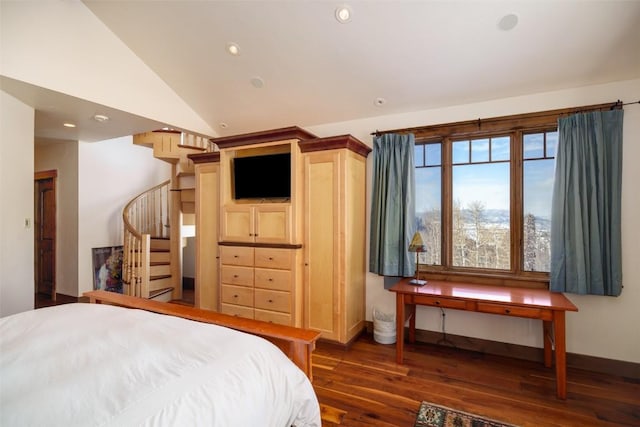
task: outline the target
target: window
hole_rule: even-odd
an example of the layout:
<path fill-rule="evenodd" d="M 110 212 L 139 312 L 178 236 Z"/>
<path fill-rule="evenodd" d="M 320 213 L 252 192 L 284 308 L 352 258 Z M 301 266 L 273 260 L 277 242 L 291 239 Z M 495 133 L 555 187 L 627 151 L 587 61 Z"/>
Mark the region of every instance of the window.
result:
<path fill-rule="evenodd" d="M 523 210 L 524 217 L 523 226 L 523 270 L 548 272 L 550 264 L 550 240 L 551 198 L 553 186 L 554 166 L 554 160 L 558 137 L 558 131 L 523 134 Z"/>
<path fill-rule="evenodd" d="M 417 228 L 420 232 L 429 250 L 420 254 L 420 263 L 435 265 L 441 265 L 442 237 L 442 215 L 441 207 L 442 201 L 441 190 L 442 186 L 441 143 L 430 143 L 415 146 L 415 179 Z"/>
<path fill-rule="evenodd" d="M 500 135 L 495 137 L 490 137 L 452 142 L 452 251 L 454 267 L 470 267 L 506 270 L 510 270 L 510 154 L 509 136 Z"/>
<path fill-rule="evenodd" d="M 489 283 L 511 283 L 515 281 L 547 282 L 550 262 L 550 220 L 555 154 L 558 139 L 556 114 L 536 114 L 490 119 L 486 122 L 466 122 L 422 128 L 416 134 L 415 160 L 416 192 L 416 221 L 428 251 L 419 254 L 421 274 L 434 279 L 459 275 Z"/>

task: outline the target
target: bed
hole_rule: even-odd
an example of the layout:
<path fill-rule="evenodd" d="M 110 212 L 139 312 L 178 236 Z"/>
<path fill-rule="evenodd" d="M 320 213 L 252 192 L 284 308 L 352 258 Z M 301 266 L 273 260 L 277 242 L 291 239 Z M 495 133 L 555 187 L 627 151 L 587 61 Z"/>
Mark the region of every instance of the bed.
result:
<path fill-rule="evenodd" d="M 237 426 L 321 426 L 319 405 L 311 384 L 310 355 L 317 336 L 315 332 L 246 320 L 173 304 L 161 303 L 98 291 L 87 293 L 93 302 L 106 302 L 110 304 L 67 304 L 20 313 L 0 319 L 0 426 L 180 426 L 184 425 Z"/>

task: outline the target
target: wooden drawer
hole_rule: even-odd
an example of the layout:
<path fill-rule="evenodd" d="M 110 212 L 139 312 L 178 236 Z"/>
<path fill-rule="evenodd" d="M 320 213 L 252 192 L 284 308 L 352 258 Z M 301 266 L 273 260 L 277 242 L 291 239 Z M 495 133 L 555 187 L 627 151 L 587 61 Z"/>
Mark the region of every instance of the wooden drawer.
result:
<path fill-rule="evenodd" d="M 291 317 L 289 314 L 285 313 L 274 312 L 266 310 L 255 309 L 254 313 L 256 321 L 257 320 L 283 325 L 292 326 Z"/>
<path fill-rule="evenodd" d="M 276 291 L 259 289 L 255 289 L 254 300 L 255 308 L 290 313 L 291 309 L 291 300 L 289 292 Z"/>
<path fill-rule="evenodd" d="M 284 291 L 291 291 L 292 273 L 290 270 L 280 270 L 257 268 L 254 271 L 254 283 L 256 288 L 261 288 Z"/>
<path fill-rule="evenodd" d="M 254 260 L 254 248 L 250 247 L 232 246 L 220 246 L 220 256 L 221 264 L 233 265 L 248 266 L 253 266 Z"/>
<path fill-rule="evenodd" d="M 245 318 L 254 319 L 254 312 L 253 308 L 223 303 L 221 306 L 221 313 Z"/>
<path fill-rule="evenodd" d="M 232 266 L 228 265 L 222 265 L 221 270 L 221 282 L 224 284 L 229 284 L 243 286 L 248 286 L 253 287 L 254 279 L 254 269 L 249 267 Z"/>
<path fill-rule="evenodd" d="M 529 318 L 541 319 L 546 320 L 551 320 L 552 315 L 551 312 L 540 308 L 530 307 L 522 307 L 491 303 L 477 302 L 477 310 L 481 312 Z"/>
<path fill-rule="evenodd" d="M 293 250 L 289 249 L 259 248 L 255 248 L 255 267 L 259 267 L 275 269 L 292 269 L 293 265 L 294 254 Z"/>
<path fill-rule="evenodd" d="M 221 298 L 223 303 L 227 303 L 251 307 L 253 307 L 254 301 L 254 293 L 253 288 L 249 287 L 226 285 L 222 285 L 222 296 Z"/>
<path fill-rule="evenodd" d="M 415 302 L 422 305 L 427 305 L 445 308 L 465 310 L 471 309 L 470 308 L 467 301 L 461 300 L 450 299 L 432 296 L 419 295 L 414 297 Z"/>

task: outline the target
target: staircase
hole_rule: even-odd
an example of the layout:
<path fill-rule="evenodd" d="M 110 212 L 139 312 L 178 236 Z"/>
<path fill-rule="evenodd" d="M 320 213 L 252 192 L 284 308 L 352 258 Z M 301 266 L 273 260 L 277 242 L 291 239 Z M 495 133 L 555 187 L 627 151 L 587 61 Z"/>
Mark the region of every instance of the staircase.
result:
<path fill-rule="evenodd" d="M 123 211 L 124 233 L 123 281 L 125 294 L 161 301 L 176 300 L 182 298 L 182 256 L 183 240 L 182 225 L 195 225 L 195 183 L 193 162 L 186 156 L 213 150 L 207 138 L 171 130 L 163 130 L 134 135 L 132 143 L 152 148 L 154 157 L 170 163 L 172 167 L 171 179 L 158 185 L 137 196 L 126 205 Z"/>

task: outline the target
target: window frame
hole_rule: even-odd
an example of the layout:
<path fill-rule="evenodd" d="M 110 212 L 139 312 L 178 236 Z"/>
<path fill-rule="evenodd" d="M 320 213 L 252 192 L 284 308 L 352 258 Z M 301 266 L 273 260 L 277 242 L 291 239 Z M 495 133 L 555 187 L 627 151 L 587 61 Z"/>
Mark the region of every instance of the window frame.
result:
<path fill-rule="evenodd" d="M 558 131 L 557 120 L 566 115 L 598 109 L 609 109 L 612 104 L 602 104 L 597 106 L 580 107 L 483 119 L 408 129 L 403 131 L 414 133 L 416 145 L 435 143 L 441 143 L 441 252 L 440 259 L 442 265 L 419 264 L 419 274 L 421 278 L 436 280 L 464 280 L 470 282 L 497 285 L 544 288 L 549 288 L 549 272 L 524 271 L 524 178 L 523 173 L 524 165 L 523 140 L 525 134 L 549 132 Z M 499 270 L 471 267 L 453 267 L 452 237 L 453 205 L 453 166 L 452 151 L 453 141 L 470 140 L 508 135 L 510 139 L 510 229 L 511 236 L 510 249 L 510 270 Z"/>

